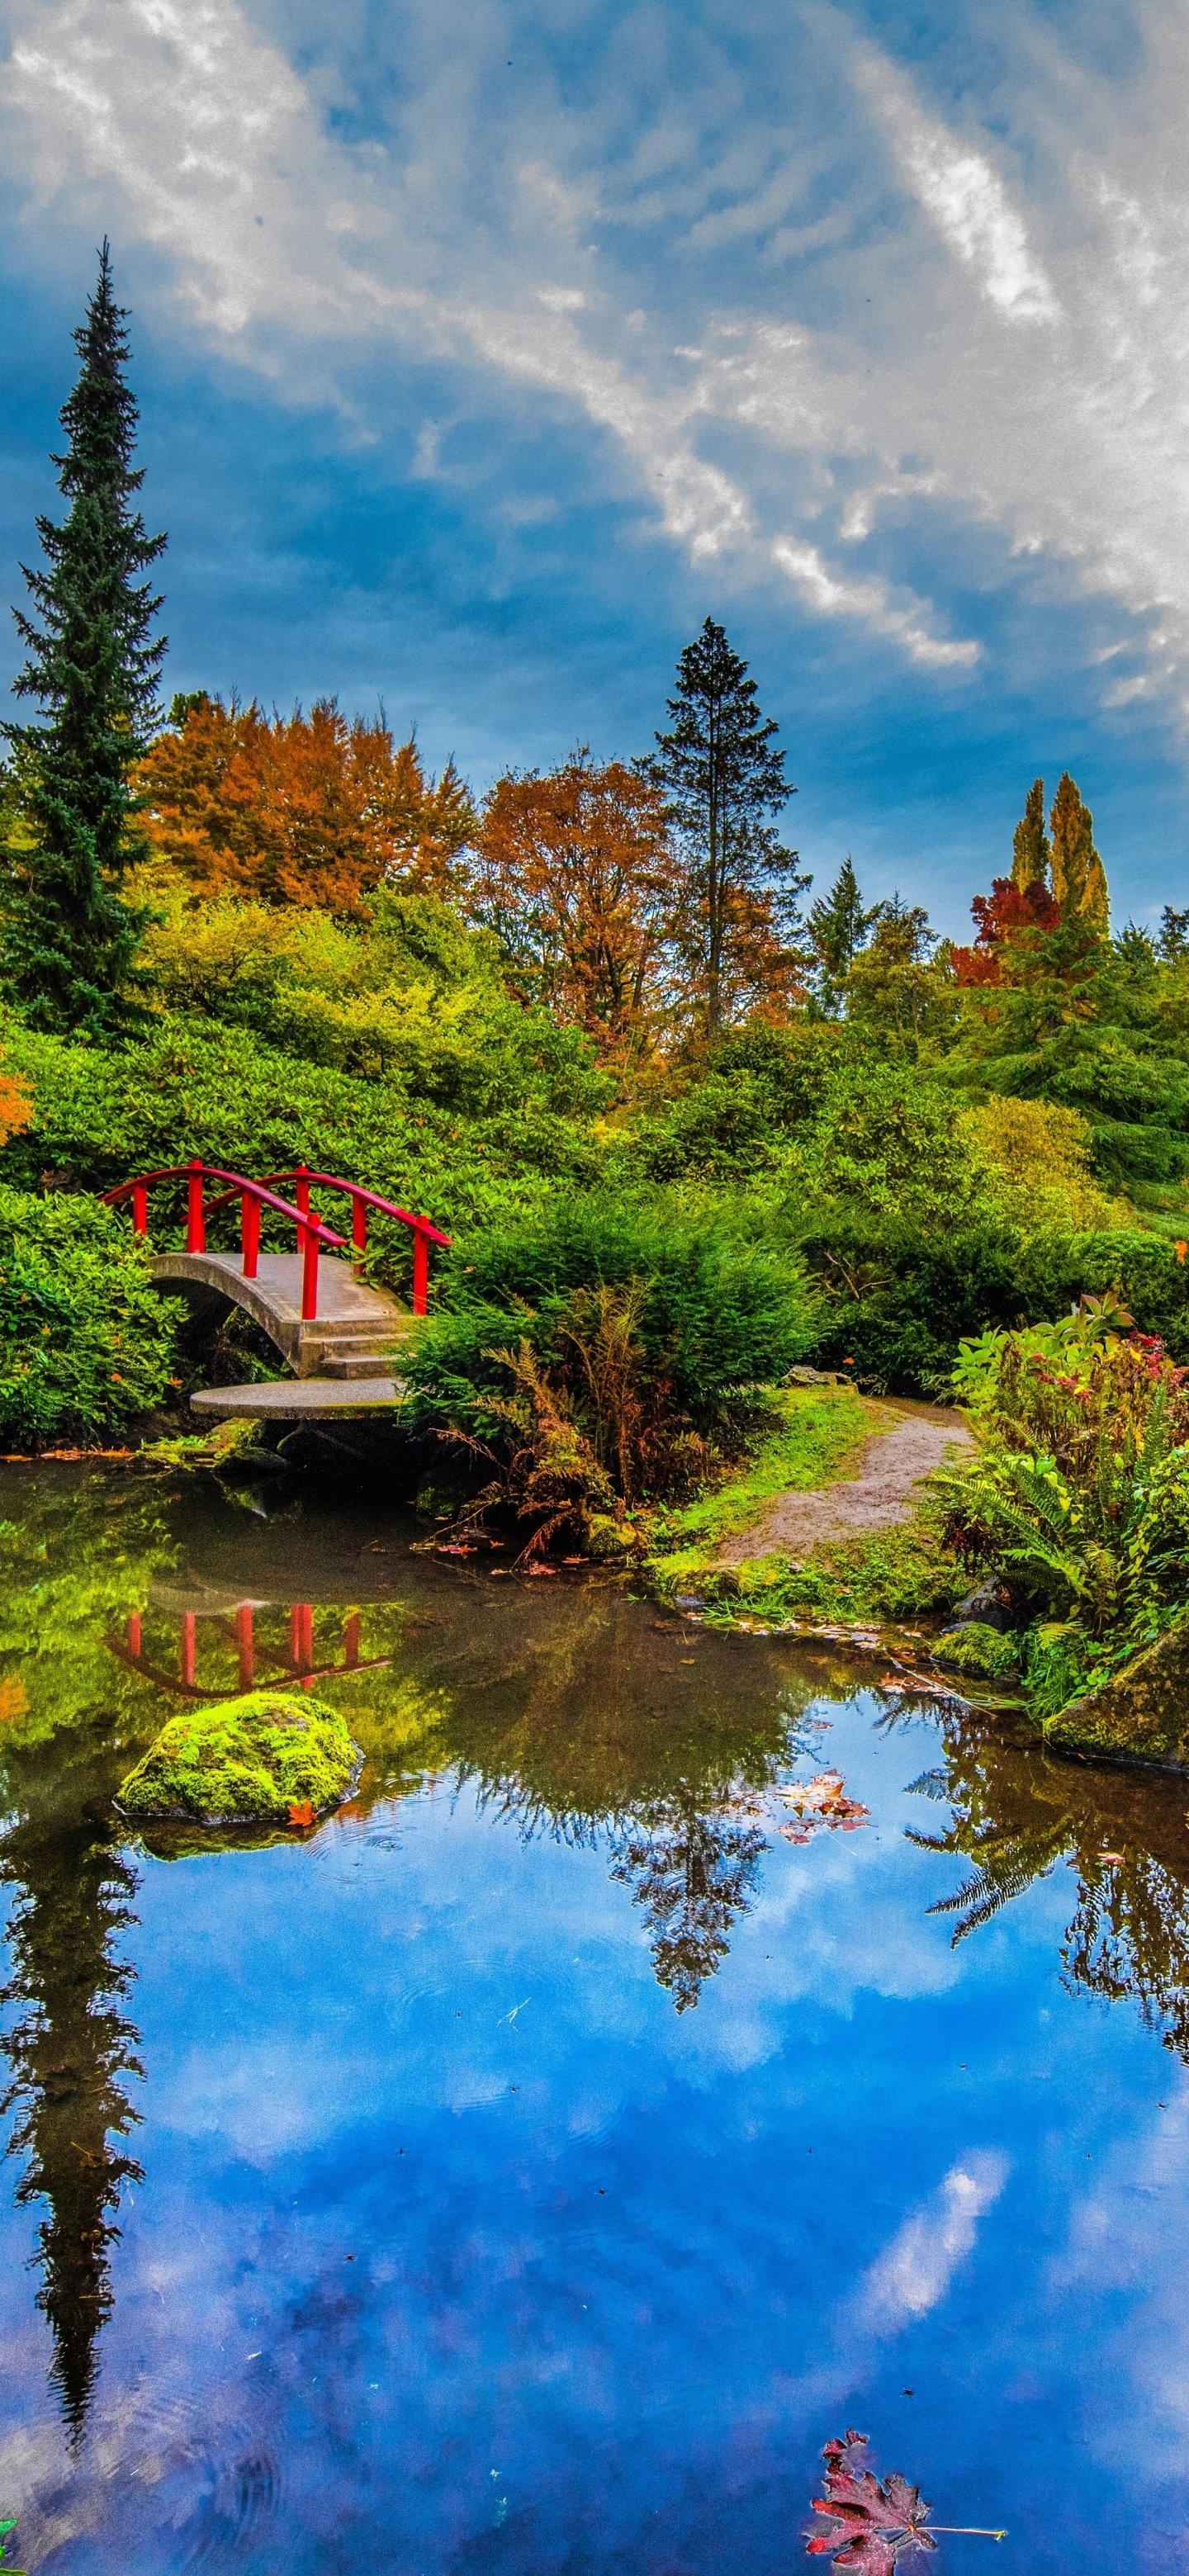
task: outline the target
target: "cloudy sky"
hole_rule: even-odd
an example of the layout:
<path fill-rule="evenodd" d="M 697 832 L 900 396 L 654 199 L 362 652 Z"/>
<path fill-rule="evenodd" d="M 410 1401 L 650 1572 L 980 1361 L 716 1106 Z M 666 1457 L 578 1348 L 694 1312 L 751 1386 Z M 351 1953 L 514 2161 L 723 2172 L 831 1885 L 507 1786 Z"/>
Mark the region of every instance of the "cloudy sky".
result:
<path fill-rule="evenodd" d="M 1119 919 L 1189 902 L 1185 781 L 1189 696 L 1189 20 L 1173 0 L 480 0 L 50 0 L 0 0 L 2 581 L 15 598 L 34 510 L 53 501 L 48 460 L 97 239 L 107 230 L 133 323 L 149 515 L 168 530 L 169 683 L 385 709 L 438 762 L 451 749 L 479 786 L 505 765 L 550 764 L 583 738 L 603 757 L 647 748 L 681 645 L 710 612 L 749 660 L 799 786 L 789 826 L 821 885 L 849 849 L 873 893 L 899 885 L 957 930 L 973 890 L 1004 864 L 1027 783 L 1069 765 L 1093 807 Z"/>

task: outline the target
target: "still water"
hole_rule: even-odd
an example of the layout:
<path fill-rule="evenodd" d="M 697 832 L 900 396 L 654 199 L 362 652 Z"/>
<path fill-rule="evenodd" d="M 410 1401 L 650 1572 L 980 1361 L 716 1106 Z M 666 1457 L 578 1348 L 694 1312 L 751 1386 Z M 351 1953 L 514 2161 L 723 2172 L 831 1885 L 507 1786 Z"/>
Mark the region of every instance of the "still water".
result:
<path fill-rule="evenodd" d="M 9 2077 L 0 2313 L 0 2516 L 16 2512 L 19 2563 L 58 2576 L 164 2576 L 188 2569 L 399 2576 L 775 2576 L 801 2565 L 822 2443 L 856 2424 L 950 2524 L 1006 2525 L 1008 2539 L 941 2538 L 934 2564 L 947 2575 L 1189 2569 L 1189 1784 L 1050 1760 L 994 1719 L 882 1689 L 883 1665 L 684 1625 L 584 1574 L 529 1581 L 411 1554 L 412 1522 L 368 1508 L 146 1483 L 124 1472 L 4 1469 L 0 1684 Z M 356 1801 L 316 1835 L 215 1850 L 128 1840 L 110 1806 L 120 1775 L 184 1699 L 297 1670 L 347 1713 L 368 1759 Z"/>

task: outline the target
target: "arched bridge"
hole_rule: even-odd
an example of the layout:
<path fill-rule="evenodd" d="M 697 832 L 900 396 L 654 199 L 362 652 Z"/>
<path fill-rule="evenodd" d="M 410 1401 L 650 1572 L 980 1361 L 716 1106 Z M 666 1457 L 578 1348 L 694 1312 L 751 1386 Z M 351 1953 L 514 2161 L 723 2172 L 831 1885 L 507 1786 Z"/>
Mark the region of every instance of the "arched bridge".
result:
<path fill-rule="evenodd" d="M 449 1248 L 450 1238 L 423 1216 L 414 1215 L 361 1184 L 303 1166 L 255 1179 L 194 1159 L 187 1164 L 141 1174 L 103 1193 L 108 1204 L 131 1203 L 134 1232 L 149 1239 L 149 1193 L 185 1183 L 185 1242 L 174 1250 L 152 1245 L 152 1277 L 197 1307 L 238 1305 L 263 1329 L 294 1373 L 290 1379 L 199 1391 L 190 1399 L 195 1410 L 224 1418 L 239 1415 L 298 1418 L 383 1410 L 399 1403 L 402 1391 L 395 1369 L 403 1345 L 428 1307 L 430 1247 Z M 410 1307 L 358 1277 L 372 1218 L 397 1222 L 413 1234 Z M 350 1243 L 311 1205 L 312 1190 L 344 1196 L 350 1203 Z M 239 1200 L 239 1251 L 207 1248 L 207 1223 L 227 1216 Z M 263 1221 L 295 1230 L 293 1252 L 261 1250 Z"/>

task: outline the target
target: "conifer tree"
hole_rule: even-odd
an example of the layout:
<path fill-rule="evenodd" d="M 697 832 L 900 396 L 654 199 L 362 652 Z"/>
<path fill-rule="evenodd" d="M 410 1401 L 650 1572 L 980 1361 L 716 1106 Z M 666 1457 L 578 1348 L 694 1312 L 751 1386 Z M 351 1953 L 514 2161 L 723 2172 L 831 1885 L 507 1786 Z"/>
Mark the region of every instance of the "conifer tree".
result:
<path fill-rule="evenodd" d="M 770 967 L 774 975 L 784 957 L 778 932 L 790 936 L 796 920 L 796 899 L 810 880 L 795 874 L 797 854 L 781 845 L 769 818 L 796 792 L 784 780 L 785 754 L 772 746 L 778 725 L 760 715 L 755 684 L 721 628 L 707 617 L 700 635 L 679 656 L 676 695 L 667 702 L 673 730 L 655 735 L 659 750 L 640 766 L 664 792 L 684 863 L 684 885 L 675 942 L 704 1033 L 712 1041 L 738 1003 L 755 997 Z"/>
<path fill-rule="evenodd" d="M 36 523 L 48 570 L 23 570 L 34 614 L 14 613 L 28 656 L 14 686 L 17 695 L 41 702 L 42 722 L 4 725 L 22 798 L 24 830 L 11 836 L 5 856 L 4 944 L 7 985 L 35 1027 L 98 1036 L 115 1033 L 128 1015 L 127 989 L 141 918 L 121 895 L 127 867 L 143 850 L 130 774 L 159 720 L 157 688 L 164 641 L 151 635 L 161 601 L 139 577 L 161 553 L 167 540 L 148 535 L 134 498 L 144 477 L 133 465 L 138 412 L 124 375 L 128 351 L 124 312 L 115 302 L 107 241 L 100 254 L 98 282 L 75 340 L 82 363 L 77 382 L 61 413 L 67 451 L 53 459 L 68 512 L 60 526 L 42 515 Z"/>
<path fill-rule="evenodd" d="M 810 907 L 807 919 L 809 939 L 816 963 L 816 999 L 821 1010 L 831 1017 L 837 1016 L 842 1006 L 847 975 L 874 925 L 880 920 L 884 907 L 879 904 L 865 908 L 850 855 L 848 854 L 828 895 Z"/>
<path fill-rule="evenodd" d="M 1109 924 L 1109 901 L 1105 869 L 1093 841 L 1093 818 L 1069 773 L 1062 774 L 1049 820 L 1052 834 L 1051 867 L 1052 893 L 1065 919 L 1079 918 L 1101 935 L 1106 936 Z"/>
<path fill-rule="evenodd" d="M 1045 829 L 1043 779 L 1037 777 L 1027 796 L 1023 818 L 1016 827 L 1013 849 L 1012 883 L 1024 894 L 1033 886 L 1049 888 L 1050 845 Z"/>

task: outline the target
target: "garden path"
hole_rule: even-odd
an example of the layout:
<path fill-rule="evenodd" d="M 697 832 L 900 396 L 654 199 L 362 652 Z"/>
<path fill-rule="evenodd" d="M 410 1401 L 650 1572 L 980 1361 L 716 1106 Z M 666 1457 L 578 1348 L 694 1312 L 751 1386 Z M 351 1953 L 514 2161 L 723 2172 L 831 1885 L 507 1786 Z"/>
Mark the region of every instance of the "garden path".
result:
<path fill-rule="evenodd" d="M 974 1448 L 970 1433 L 955 1411 L 921 1402 L 898 1400 L 881 1405 L 881 1411 L 894 1419 L 868 1439 L 854 1474 L 819 1490 L 786 1492 L 771 1499 L 750 1529 L 732 1534 L 718 1548 L 717 1563 L 735 1564 L 776 1555 L 799 1558 L 824 1541 L 862 1535 L 895 1526 L 910 1517 L 917 1487 L 951 1455 Z"/>

